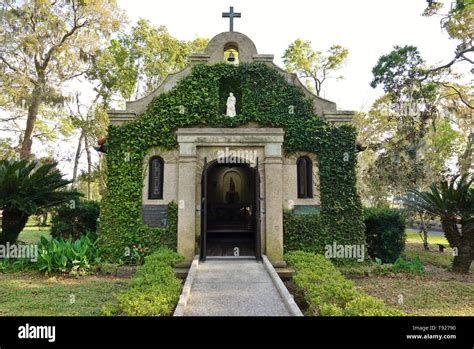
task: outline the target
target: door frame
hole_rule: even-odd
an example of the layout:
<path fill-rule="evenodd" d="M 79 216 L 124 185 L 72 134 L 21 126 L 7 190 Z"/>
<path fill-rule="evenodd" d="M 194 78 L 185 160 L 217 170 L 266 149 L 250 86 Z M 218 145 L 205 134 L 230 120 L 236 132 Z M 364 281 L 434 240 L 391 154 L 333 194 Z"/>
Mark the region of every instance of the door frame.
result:
<path fill-rule="evenodd" d="M 255 168 L 249 165 L 251 164 L 246 164 L 254 176 L 254 206 L 255 223 L 254 232 L 254 251 L 255 257 L 259 262 L 262 258 L 261 243 L 261 221 L 262 217 L 261 202 L 263 199 L 260 194 L 260 185 L 259 160 L 257 156 Z M 201 221 L 200 224 L 201 228 L 200 237 L 200 260 L 205 261 L 207 257 L 207 205 L 208 197 L 207 193 L 208 183 L 208 171 L 211 165 L 215 165 L 207 163 L 207 156 L 204 159 L 203 169 L 201 177 L 201 198 L 200 217 Z"/>

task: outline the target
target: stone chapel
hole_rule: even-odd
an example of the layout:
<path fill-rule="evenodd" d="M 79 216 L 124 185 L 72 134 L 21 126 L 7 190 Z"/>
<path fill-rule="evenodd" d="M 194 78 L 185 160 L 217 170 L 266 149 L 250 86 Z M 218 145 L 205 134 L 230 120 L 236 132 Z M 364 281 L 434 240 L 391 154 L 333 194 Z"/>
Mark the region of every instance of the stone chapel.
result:
<path fill-rule="evenodd" d="M 150 227 L 159 227 L 166 224 L 166 207 L 171 201 L 178 205 L 177 238 L 177 251 L 189 261 L 198 253 L 202 259 L 218 257 L 259 258 L 264 253 L 275 266 L 283 264 L 283 211 L 289 209 L 302 214 L 318 212 L 321 204 L 320 196 L 318 154 L 307 152 L 285 155 L 282 146 L 285 139 L 285 128 L 261 127 L 256 121 L 231 128 L 211 128 L 207 127 L 181 128 L 174 129 L 178 146 L 172 151 L 151 147 L 142 161 L 143 169 L 143 180 L 141 188 L 141 211 L 143 222 Z M 301 83 L 295 74 L 288 73 L 273 63 L 274 56 L 270 54 L 260 54 L 251 39 L 242 33 L 230 31 L 221 33 L 211 39 L 204 53 L 190 55 L 188 66 L 182 71 L 168 76 L 153 93 L 136 101 L 127 102 L 125 110 L 110 110 L 109 115 L 111 125 L 124 125 L 139 119 L 156 97 L 174 89 L 179 81 L 189 75 L 195 65 L 262 63 L 275 70 L 290 84 L 297 87 L 311 101 L 314 113 L 328 123 L 341 124 L 350 123 L 354 112 L 338 110 L 336 104 L 313 94 Z M 240 95 L 236 94 L 235 114 L 239 114 Z"/>

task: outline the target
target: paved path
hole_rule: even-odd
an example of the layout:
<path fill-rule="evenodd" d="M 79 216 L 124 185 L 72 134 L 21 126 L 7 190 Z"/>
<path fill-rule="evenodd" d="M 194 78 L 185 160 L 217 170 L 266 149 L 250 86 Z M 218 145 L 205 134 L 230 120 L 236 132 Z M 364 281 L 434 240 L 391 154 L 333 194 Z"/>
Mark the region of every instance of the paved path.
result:
<path fill-rule="evenodd" d="M 184 309 L 184 316 L 287 316 L 291 315 L 277 288 L 273 282 L 263 263 L 252 260 L 207 260 L 205 263 L 200 263 L 191 287 L 189 299 Z"/>

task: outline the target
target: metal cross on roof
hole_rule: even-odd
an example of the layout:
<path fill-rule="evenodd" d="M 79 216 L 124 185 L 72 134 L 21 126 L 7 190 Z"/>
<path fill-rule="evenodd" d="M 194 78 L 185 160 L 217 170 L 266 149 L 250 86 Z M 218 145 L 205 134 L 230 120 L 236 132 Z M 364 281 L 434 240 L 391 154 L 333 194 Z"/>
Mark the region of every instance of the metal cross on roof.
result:
<path fill-rule="evenodd" d="M 222 15 L 223 18 L 229 18 L 230 20 L 230 32 L 233 32 L 233 24 L 234 18 L 241 18 L 241 13 L 238 13 L 234 12 L 234 8 L 231 6 L 229 12 L 223 12 Z"/>

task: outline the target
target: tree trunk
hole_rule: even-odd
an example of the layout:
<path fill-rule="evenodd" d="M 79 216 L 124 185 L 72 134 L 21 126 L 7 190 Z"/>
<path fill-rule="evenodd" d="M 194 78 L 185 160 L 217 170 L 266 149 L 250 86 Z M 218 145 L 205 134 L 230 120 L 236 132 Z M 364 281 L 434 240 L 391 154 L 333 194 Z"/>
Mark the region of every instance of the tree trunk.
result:
<path fill-rule="evenodd" d="M 472 234 L 466 231 L 461 235 L 457 226 L 457 220 L 453 217 L 448 218 L 443 218 L 441 219 L 443 230 L 448 241 L 451 247 L 455 251 L 454 256 L 452 267 L 453 272 L 460 273 L 468 273 L 472 262 L 471 246 L 472 244 Z"/>
<path fill-rule="evenodd" d="M 87 157 L 87 166 L 88 170 L 87 181 L 87 199 L 90 200 L 91 200 L 91 185 L 92 165 L 91 153 L 90 149 L 89 142 L 86 135 L 85 140 L 85 149 Z"/>
<path fill-rule="evenodd" d="M 466 148 L 459 160 L 459 170 L 461 175 L 469 175 L 470 171 L 472 168 L 473 151 L 474 141 L 474 134 L 472 133 L 471 133 L 468 138 Z"/>
<path fill-rule="evenodd" d="M 422 239 L 423 243 L 423 246 L 425 251 L 429 251 L 428 236 L 428 230 L 423 212 L 419 214 L 420 219 L 421 227 L 420 235 Z"/>
<path fill-rule="evenodd" d="M 29 157 L 31 154 L 33 134 L 39 109 L 42 102 L 42 87 L 36 86 L 32 93 L 32 100 L 30 105 L 28 108 L 28 113 L 26 127 L 21 147 L 20 154 L 22 159 Z"/>
<path fill-rule="evenodd" d="M 6 244 L 7 242 L 11 244 L 15 243 L 21 231 L 22 231 L 26 224 L 29 216 L 25 212 L 14 209 L 7 209 L 2 212 L 2 232 L 0 235 L 0 244 Z"/>
<path fill-rule="evenodd" d="M 458 247 L 457 256 L 455 256 L 453 261 L 452 270 L 457 273 L 468 273 L 472 262 L 471 250 L 471 246 L 468 240 L 463 238 L 461 243 Z"/>
<path fill-rule="evenodd" d="M 72 181 L 73 185 L 77 184 L 76 183 L 78 168 L 80 157 L 82 149 L 82 141 L 84 137 L 84 131 L 81 131 L 81 132 L 77 147 L 74 162 L 73 174 Z"/>

